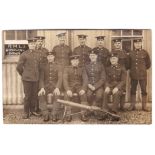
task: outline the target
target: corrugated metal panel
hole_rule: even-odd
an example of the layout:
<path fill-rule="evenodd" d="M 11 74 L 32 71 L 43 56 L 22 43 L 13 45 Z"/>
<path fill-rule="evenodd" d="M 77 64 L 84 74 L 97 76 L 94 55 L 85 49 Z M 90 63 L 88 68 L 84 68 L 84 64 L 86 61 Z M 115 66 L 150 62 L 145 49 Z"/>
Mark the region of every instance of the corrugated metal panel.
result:
<path fill-rule="evenodd" d="M 12 63 L 8 62 L 9 63 L 4 63 L 3 66 L 3 104 L 22 104 L 23 100 L 23 88 L 21 78 L 18 74 L 16 70 L 16 65 L 17 65 L 16 63 Z"/>

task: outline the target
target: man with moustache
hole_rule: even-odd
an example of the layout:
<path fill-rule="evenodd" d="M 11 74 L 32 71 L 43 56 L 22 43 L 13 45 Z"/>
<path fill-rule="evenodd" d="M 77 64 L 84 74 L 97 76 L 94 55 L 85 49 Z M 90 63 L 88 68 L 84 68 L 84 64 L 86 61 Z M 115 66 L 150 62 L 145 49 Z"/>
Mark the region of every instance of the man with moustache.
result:
<path fill-rule="evenodd" d="M 98 56 L 97 60 L 98 62 L 103 64 L 105 68 L 108 64 L 108 59 L 110 55 L 109 50 L 108 49 L 104 47 L 104 40 L 105 36 L 98 36 L 96 37 L 97 41 L 97 47 L 96 47 L 92 50 L 96 52 Z"/>
<path fill-rule="evenodd" d="M 81 56 L 79 58 L 80 63 L 79 64 L 80 66 L 84 66 L 85 64 L 89 62 L 89 51 L 92 49 L 86 45 L 87 35 L 81 34 L 79 35 L 78 36 L 78 40 L 80 45 L 73 50 L 73 54 L 74 54 Z"/>
<path fill-rule="evenodd" d="M 69 65 L 69 59 L 72 53 L 72 52 L 69 46 L 65 44 L 66 40 L 66 33 L 61 33 L 57 35 L 59 41 L 59 45 L 57 45 L 53 48 L 52 52 L 55 53 L 55 60 L 58 65 L 59 65 L 63 72 L 64 67 Z"/>

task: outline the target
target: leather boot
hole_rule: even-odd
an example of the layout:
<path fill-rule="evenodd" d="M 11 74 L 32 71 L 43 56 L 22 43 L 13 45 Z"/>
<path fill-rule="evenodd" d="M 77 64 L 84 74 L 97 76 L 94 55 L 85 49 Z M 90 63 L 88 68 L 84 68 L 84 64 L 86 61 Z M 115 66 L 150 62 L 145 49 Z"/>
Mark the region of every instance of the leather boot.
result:
<path fill-rule="evenodd" d="M 86 111 L 82 114 L 81 115 L 81 120 L 85 122 L 88 121 L 89 121 L 88 113 Z"/>
<path fill-rule="evenodd" d="M 49 121 L 49 115 L 48 111 L 44 111 L 42 112 L 43 116 L 44 119 L 42 120 L 46 121 L 44 122 Z"/>
<path fill-rule="evenodd" d="M 21 117 L 24 119 L 29 119 L 29 113 L 24 112 L 23 116 Z"/>
<path fill-rule="evenodd" d="M 142 110 L 145 111 L 149 112 L 149 110 L 146 105 L 147 96 L 142 96 Z"/>
<path fill-rule="evenodd" d="M 131 95 L 131 104 L 128 110 L 131 111 L 136 110 L 135 103 L 136 105 L 136 95 Z"/>
<path fill-rule="evenodd" d="M 120 111 L 125 111 L 124 104 L 125 106 L 125 95 L 123 94 L 120 99 Z"/>
<path fill-rule="evenodd" d="M 71 122 L 72 120 L 71 111 L 71 107 L 67 106 L 66 107 L 66 114 L 65 119 L 67 122 Z"/>
<path fill-rule="evenodd" d="M 54 115 L 52 115 L 52 120 L 53 122 L 57 122 L 58 120 L 58 118 L 56 114 Z"/>
<path fill-rule="evenodd" d="M 82 114 L 81 115 L 81 120 L 85 122 L 88 121 L 89 121 L 89 117 L 88 112 L 87 110 L 81 110 Z M 81 102 L 82 105 L 88 105 L 88 102 Z"/>

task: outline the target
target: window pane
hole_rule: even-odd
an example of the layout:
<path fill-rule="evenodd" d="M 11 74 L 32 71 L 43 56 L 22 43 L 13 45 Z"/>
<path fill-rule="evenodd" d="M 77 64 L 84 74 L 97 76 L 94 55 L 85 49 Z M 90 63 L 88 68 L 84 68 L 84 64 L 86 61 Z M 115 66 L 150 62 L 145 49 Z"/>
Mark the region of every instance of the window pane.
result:
<path fill-rule="evenodd" d="M 142 35 L 142 30 L 133 30 L 133 35 Z"/>
<path fill-rule="evenodd" d="M 36 36 L 37 36 L 37 30 L 28 30 L 28 38 L 32 38 Z"/>
<path fill-rule="evenodd" d="M 131 40 L 123 40 L 122 43 L 122 49 L 126 51 L 126 52 L 130 52 L 132 49 L 131 44 Z"/>
<path fill-rule="evenodd" d="M 112 30 L 112 36 L 121 36 L 121 30 Z"/>
<path fill-rule="evenodd" d="M 132 34 L 132 30 L 122 30 L 122 35 L 127 36 L 133 35 Z"/>
<path fill-rule="evenodd" d="M 17 33 L 17 40 L 26 40 L 26 31 L 24 30 L 18 30 Z"/>
<path fill-rule="evenodd" d="M 13 30 L 9 30 L 5 31 L 6 33 L 6 40 L 15 40 L 15 31 Z"/>

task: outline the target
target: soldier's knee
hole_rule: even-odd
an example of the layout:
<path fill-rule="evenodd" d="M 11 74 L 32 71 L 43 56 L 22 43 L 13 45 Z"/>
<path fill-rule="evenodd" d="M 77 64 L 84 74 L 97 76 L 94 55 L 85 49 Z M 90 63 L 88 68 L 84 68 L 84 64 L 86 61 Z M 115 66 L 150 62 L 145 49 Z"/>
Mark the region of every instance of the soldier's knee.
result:
<path fill-rule="evenodd" d="M 103 98 L 103 94 L 96 94 L 96 99 L 100 100 L 101 99 Z"/>
<path fill-rule="evenodd" d="M 121 94 L 119 90 L 118 93 L 117 91 L 114 95 L 113 93 L 113 97 L 117 97 L 121 96 Z"/>
<path fill-rule="evenodd" d="M 106 96 L 110 94 L 110 92 L 104 92 L 103 95 Z"/>
<path fill-rule="evenodd" d="M 89 99 L 92 95 L 92 93 L 87 93 L 86 95 Z"/>

